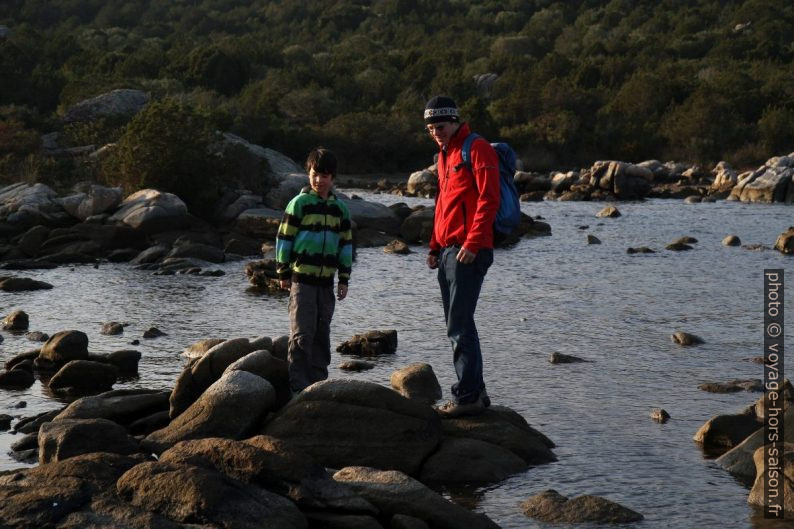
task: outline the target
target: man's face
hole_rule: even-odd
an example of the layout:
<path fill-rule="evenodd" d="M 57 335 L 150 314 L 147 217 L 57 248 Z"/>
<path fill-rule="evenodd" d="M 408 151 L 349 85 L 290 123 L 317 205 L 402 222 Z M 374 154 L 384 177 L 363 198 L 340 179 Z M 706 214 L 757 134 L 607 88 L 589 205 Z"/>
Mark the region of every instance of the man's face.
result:
<path fill-rule="evenodd" d="M 428 124 L 426 126 L 427 131 L 440 147 L 444 147 L 447 146 L 451 138 L 457 130 L 459 126 L 459 123 L 445 121 L 436 123 Z"/>
<path fill-rule="evenodd" d="M 321 173 L 312 168 L 309 172 L 310 187 L 323 198 L 327 198 L 333 184 L 333 175 L 330 173 Z"/>

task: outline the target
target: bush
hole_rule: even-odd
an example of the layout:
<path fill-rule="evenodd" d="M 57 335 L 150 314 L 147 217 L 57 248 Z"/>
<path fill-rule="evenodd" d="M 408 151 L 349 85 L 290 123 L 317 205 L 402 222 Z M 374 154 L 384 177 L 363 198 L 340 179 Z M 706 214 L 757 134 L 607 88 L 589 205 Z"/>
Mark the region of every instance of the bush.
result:
<path fill-rule="evenodd" d="M 145 188 L 153 188 L 175 194 L 185 201 L 192 213 L 205 218 L 211 214 L 213 205 L 219 194 L 220 180 L 217 159 L 208 152 L 214 136 L 212 125 L 208 119 L 183 103 L 174 99 L 166 99 L 150 104 L 127 125 L 115 148 L 102 164 L 102 172 L 107 184 L 121 185 L 127 194 Z"/>

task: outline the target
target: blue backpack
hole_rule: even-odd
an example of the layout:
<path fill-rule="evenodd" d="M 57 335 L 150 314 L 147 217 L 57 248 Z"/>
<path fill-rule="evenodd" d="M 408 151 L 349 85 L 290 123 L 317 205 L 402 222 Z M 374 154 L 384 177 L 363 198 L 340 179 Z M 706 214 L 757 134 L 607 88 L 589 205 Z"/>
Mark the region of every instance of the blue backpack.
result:
<path fill-rule="evenodd" d="M 495 234 L 508 235 L 520 224 L 521 215 L 518 192 L 514 182 L 514 176 L 516 169 L 516 155 L 512 148 L 507 143 L 491 143 L 498 156 L 499 160 L 500 188 L 500 203 L 494 223 Z M 462 148 L 462 153 L 463 162 L 470 171 L 472 171 L 471 160 L 471 147 L 473 142 L 481 136 L 472 132 L 464 141 Z"/>

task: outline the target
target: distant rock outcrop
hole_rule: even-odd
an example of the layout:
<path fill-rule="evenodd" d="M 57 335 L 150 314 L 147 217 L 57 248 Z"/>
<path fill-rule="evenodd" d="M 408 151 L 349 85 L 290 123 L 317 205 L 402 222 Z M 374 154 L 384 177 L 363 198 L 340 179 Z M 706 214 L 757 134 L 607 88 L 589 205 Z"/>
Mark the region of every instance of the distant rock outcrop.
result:
<path fill-rule="evenodd" d="M 82 101 L 69 108 L 63 117 L 63 121 L 67 123 L 76 122 L 89 122 L 105 117 L 130 116 L 135 114 L 144 108 L 150 99 L 147 93 L 139 90 L 129 89 L 117 89 L 90 99 Z"/>

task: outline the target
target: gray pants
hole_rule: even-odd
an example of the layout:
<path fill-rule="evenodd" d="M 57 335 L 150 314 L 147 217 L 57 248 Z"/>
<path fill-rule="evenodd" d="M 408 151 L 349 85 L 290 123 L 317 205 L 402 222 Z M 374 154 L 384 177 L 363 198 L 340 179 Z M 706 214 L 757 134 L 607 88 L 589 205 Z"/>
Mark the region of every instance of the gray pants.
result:
<path fill-rule="evenodd" d="M 328 378 L 328 366 L 331 360 L 330 337 L 330 325 L 335 306 L 334 286 L 317 286 L 293 282 L 290 290 L 289 311 L 291 326 L 291 333 L 288 348 L 288 363 L 290 386 L 293 391 L 301 391 L 311 384 Z"/>

